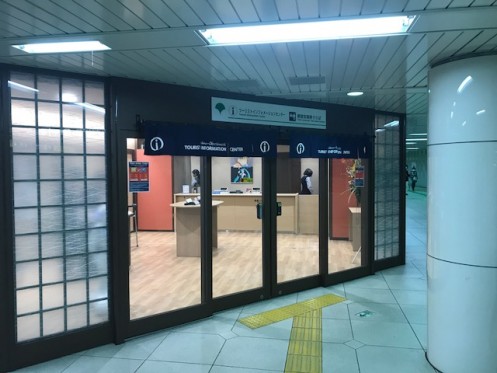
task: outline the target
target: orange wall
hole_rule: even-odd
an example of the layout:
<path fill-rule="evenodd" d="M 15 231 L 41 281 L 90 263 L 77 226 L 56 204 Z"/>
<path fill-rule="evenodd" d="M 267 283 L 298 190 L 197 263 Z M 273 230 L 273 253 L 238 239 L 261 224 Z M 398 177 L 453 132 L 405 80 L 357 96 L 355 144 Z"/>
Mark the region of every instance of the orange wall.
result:
<path fill-rule="evenodd" d="M 173 230 L 173 213 L 170 204 L 173 203 L 172 184 L 172 156 L 146 156 L 143 149 L 136 149 L 136 160 L 142 162 L 149 162 L 149 170 L 150 190 L 147 192 L 141 192 L 137 193 L 137 204 L 138 230 Z"/>
<path fill-rule="evenodd" d="M 349 207 L 358 206 L 354 194 L 349 198 L 350 195 L 348 182 L 349 178 L 345 169 L 352 164 L 353 160 L 351 159 L 332 159 L 331 169 L 331 183 L 332 183 L 330 200 L 332 209 L 331 214 L 331 237 L 336 239 L 341 238 L 349 239 Z"/>

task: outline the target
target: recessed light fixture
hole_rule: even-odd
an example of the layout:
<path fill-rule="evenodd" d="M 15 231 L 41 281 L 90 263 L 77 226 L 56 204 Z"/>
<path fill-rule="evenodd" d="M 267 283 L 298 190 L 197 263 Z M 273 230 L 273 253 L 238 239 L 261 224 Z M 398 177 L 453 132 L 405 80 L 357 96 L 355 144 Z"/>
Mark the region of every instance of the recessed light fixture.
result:
<path fill-rule="evenodd" d="M 408 135 L 410 136 L 427 136 L 427 133 L 412 133 L 410 134 Z"/>
<path fill-rule="evenodd" d="M 398 120 L 394 120 L 394 121 L 389 122 L 384 125 L 384 127 L 395 127 L 399 126 L 399 122 Z"/>
<path fill-rule="evenodd" d="M 342 20 L 284 23 L 264 25 L 256 25 L 212 28 L 198 31 L 209 45 L 229 45 L 252 44 L 326 40 L 397 35 L 406 33 L 416 17 L 414 16 L 383 16 L 385 17 L 361 18 Z"/>
<path fill-rule="evenodd" d="M 108 50 L 111 48 L 98 41 L 78 41 L 76 42 L 62 42 L 40 43 L 13 45 L 11 46 L 18 49 L 29 53 L 59 53 L 82 52 L 97 51 Z"/>
<path fill-rule="evenodd" d="M 406 145 L 415 145 L 418 143 L 414 142 L 406 142 Z"/>
<path fill-rule="evenodd" d="M 410 142 L 415 141 L 413 142 L 420 141 L 427 141 L 427 138 L 406 138 L 406 142 Z"/>
<path fill-rule="evenodd" d="M 416 147 L 412 147 L 410 148 L 406 148 L 406 150 L 416 150 L 420 149 Z"/>
<path fill-rule="evenodd" d="M 359 91 L 350 91 L 352 92 L 348 92 L 347 95 L 353 97 L 355 97 L 363 95 L 363 92 Z"/>

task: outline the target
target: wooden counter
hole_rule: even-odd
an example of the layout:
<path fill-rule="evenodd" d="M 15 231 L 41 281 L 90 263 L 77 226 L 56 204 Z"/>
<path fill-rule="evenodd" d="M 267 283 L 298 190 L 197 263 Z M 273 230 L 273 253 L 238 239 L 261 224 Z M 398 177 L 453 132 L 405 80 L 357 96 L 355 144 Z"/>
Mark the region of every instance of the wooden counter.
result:
<path fill-rule="evenodd" d="M 170 205 L 175 208 L 174 209 L 176 236 L 176 248 L 178 257 L 200 257 L 201 241 L 201 226 L 200 205 L 185 205 L 184 202 L 176 202 Z M 217 246 L 217 218 L 218 206 L 224 202 L 215 200 L 211 202 L 213 207 L 212 212 L 213 216 L 212 223 L 212 241 L 213 251 Z"/>
<path fill-rule="evenodd" d="M 223 205 L 219 208 L 217 225 L 219 230 L 262 231 L 262 219 L 257 219 L 257 213 L 256 206 L 258 202 L 262 202 L 262 195 L 259 193 L 252 193 L 236 194 L 216 194 L 211 197 L 214 199 L 223 202 Z M 277 194 L 277 201 L 282 203 L 282 215 L 277 217 L 278 232 L 287 232 L 298 233 L 298 194 L 288 193 Z M 187 194 L 179 193 L 174 195 L 174 201 L 179 202 L 183 201 L 187 198 L 194 198 L 199 194 Z"/>

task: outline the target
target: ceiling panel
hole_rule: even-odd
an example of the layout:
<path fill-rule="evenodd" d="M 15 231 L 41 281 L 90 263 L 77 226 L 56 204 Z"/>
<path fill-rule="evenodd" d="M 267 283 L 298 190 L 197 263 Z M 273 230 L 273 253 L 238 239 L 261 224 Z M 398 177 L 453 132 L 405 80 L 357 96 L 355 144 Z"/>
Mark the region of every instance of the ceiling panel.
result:
<path fill-rule="evenodd" d="M 350 105 L 405 112 L 418 128 L 427 115 L 427 76 L 430 66 L 444 60 L 474 53 L 497 53 L 497 0 L 491 0 L 186 0 L 0 0 L 0 62 L 106 76 L 118 76 L 236 92 Z M 351 40 L 288 43 L 250 46 L 206 47 L 195 31 L 206 26 L 346 17 L 356 17 L 403 12 L 420 16 L 409 35 Z M 108 43 L 112 50 L 104 52 L 30 56 L 12 48 L 11 44 L 29 41 L 45 41 L 53 39 L 85 39 L 91 36 Z M 362 97 L 351 98 L 345 95 L 349 89 L 365 91 Z"/>

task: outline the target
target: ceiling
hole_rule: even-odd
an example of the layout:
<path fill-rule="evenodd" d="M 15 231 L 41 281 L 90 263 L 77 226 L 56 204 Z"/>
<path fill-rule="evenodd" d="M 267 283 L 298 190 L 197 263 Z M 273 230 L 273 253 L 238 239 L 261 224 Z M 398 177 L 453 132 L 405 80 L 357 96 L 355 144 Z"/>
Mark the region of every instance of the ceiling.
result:
<path fill-rule="evenodd" d="M 430 66 L 445 60 L 476 53 L 497 53 L 497 0 L 186 0 L 0 0 L 0 62 L 105 76 L 115 76 L 258 95 L 359 106 L 407 114 L 408 132 L 426 132 L 428 103 L 427 74 Z M 407 36 L 399 36 L 238 46 L 208 47 L 195 31 L 208 26 L 250 23 L 271 23 L 323 19 L 350 18 L 398 14 L 417 15 L 417 20 Z M 12 47 L 12 44 L 55 40 L 80 40 L 97 39 L 111 47 L 111 51 L 61 54 L 29 55 Z M 363 96 L 353 98 L 346 95 L 349 90 L 365 91 Z"/>

